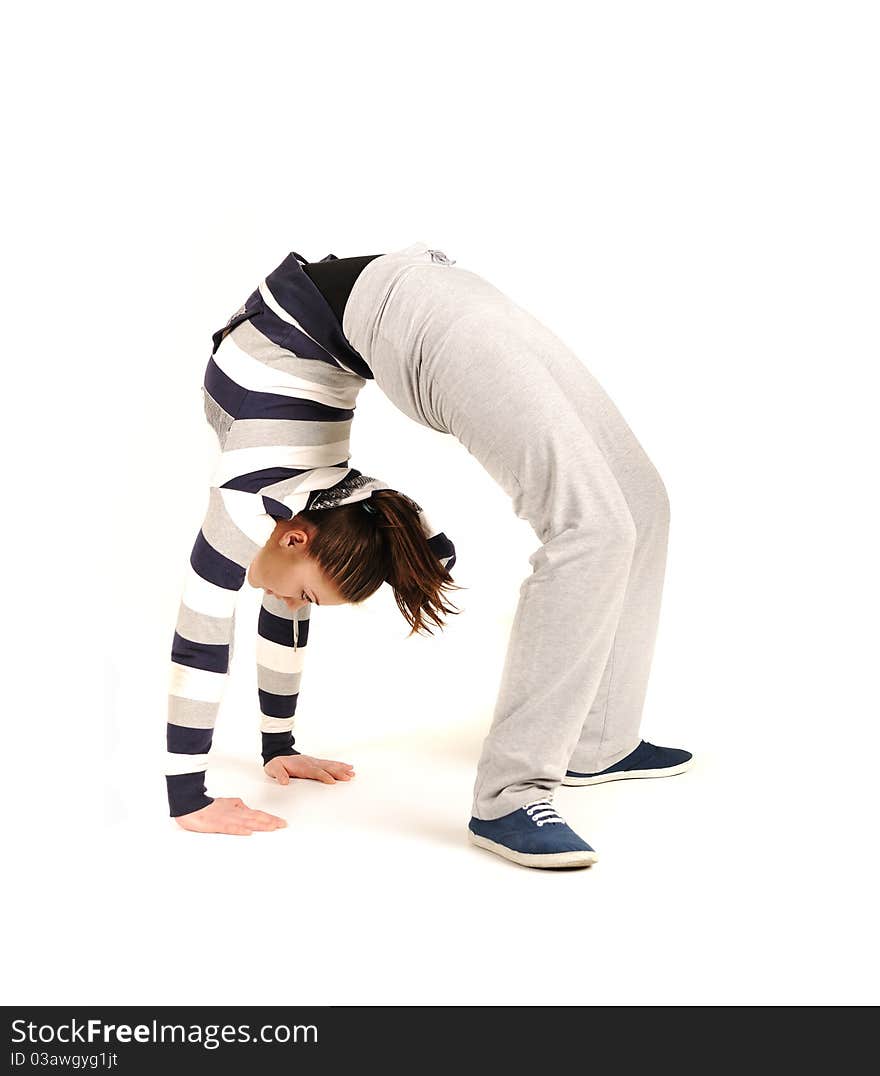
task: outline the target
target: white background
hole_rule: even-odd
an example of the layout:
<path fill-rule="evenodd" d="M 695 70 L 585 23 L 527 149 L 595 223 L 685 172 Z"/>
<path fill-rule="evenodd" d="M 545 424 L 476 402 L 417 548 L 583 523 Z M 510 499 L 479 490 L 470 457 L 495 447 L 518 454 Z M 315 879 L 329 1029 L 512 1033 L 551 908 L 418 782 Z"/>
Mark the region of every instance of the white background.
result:
<path fill-rule="evenodd" d="M 463 1003 L 668 1004 L 876 1002 L 877 688 L 878 45 L 877 6 L 865 3 L 315 3 L 42 5 L 7 22 L 3 80 L 8 112 L 4 241 L 7 630 L 3 753 L 6 1003 Z M 601 855 L 589 872 L 529 872 L 472 847 L 465 839 L 475 764 L 491 714 L 519 587 L 537 538 L 460 443 L 410 422 L 370 383 L 360 395 L 352 464 L 408 489 L 457 543 L 460 616 L 433 639 L 410 638 L 387 587 L 362 609 L 316 610 L 298 717 L 299 747 L 356 765 L 351 785 L 277 787 L 261 774 L 253 649 L 259 593 L 243 591 L 232 676 L 216 734 L 208 789 L 286 816 L 288 829 L 244 838 L 185 834 L 167 815 L 162 770 L 168 658 L 186 562 L 204 511 L 215 443 L 202 415 L 199 388 L 213 333 L 291 249 L 310 259 L 389 251 L 423 240 L 504 289 L 571 345 L 614 399 L 665 479 L 672 506 L 668 577 L 643 732 L 651 741 L 692 749 L 698 765 L 685 777 L 559 791 L 557 806 Z"/>

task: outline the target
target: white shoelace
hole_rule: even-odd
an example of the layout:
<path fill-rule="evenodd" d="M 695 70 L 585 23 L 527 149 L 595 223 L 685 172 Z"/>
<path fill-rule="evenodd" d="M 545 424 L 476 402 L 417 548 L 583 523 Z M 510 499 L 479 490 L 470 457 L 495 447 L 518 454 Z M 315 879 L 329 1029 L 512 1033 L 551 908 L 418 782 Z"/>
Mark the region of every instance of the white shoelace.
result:
<path fill-rule="evenodd" d="M 535 823 L 539 827 L 547 823 L 560 823 L 565 824 L 565 820 L 559 815 L 553 807 L 550 798 L 546 798 L 524 805 L 522 808 L 526 813 Z"/>

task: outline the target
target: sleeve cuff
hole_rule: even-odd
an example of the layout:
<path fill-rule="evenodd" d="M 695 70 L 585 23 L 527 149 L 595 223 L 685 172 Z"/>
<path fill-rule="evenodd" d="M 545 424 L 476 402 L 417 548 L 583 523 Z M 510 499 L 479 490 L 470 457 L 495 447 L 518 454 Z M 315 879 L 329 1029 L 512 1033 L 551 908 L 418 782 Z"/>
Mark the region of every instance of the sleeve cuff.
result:
<path fill-rule="evenodd" d="M 213 802 L 213 798 L 206 794 L 204 779 L 204 771 L 188 774 L 166 775 L 169 809 L 170 817 L 177 817 L 197 811 Z"/>
<path fill-rule="evenodd" d="M 262 757 L 264 766 L 275 757 L 297 755 L 302 754 L 294 748 L 295 739 L 291 731 L 281 733 L 262 733 Z"/>

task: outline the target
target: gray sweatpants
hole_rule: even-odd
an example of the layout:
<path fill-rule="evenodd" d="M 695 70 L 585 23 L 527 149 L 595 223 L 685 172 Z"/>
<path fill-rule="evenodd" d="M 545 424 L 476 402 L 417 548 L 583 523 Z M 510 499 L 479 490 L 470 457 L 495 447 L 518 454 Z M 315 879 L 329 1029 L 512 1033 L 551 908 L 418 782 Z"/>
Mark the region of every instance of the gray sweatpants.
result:
<path fill-rule="evenodd" d="M 666 560 L 670 505 L 661 478 L 614 404 L 578 358 L 551 331 L 486 280 L 419 242 L 371 261 L 358 277 L 346 306 L 343 327 L 350 344 L 366 359 L 381 390 L 412 420 L 457 437 L 511 497 L 516 515 L 530 523 L 542 543 L 529 558 L 533 571 L 521 584 L 492 724 L 483 746 L 475 787 L 473 814 L 483 820 L 501 817 L 555 789 L 567 769 L 590 774 L 617 762 L 638 746 L 642 712 L 654 647 Z"/>

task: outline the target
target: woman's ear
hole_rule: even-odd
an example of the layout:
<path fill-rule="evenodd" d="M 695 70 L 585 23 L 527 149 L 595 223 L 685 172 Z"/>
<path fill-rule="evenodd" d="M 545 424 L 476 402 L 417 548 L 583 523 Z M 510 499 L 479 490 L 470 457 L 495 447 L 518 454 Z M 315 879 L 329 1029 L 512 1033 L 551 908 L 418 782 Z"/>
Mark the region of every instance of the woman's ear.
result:
<path fill-rule="evenodd" d="M 303 527 L 298 525 L 286 529 L 279 538 L 279 544 L 283 549 L 292 546 L 300 546 L 304 549 L 307 547 L 310 539 L 309 532 Z"/>

